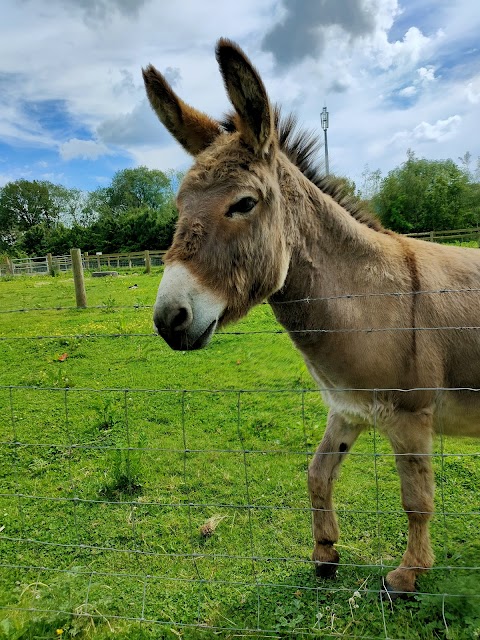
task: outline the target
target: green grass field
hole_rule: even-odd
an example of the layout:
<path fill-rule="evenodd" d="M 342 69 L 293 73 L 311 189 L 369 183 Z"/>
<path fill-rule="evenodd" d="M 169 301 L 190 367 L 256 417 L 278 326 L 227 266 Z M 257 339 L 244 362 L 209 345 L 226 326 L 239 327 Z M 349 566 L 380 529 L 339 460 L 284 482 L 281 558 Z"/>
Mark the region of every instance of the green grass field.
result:
<path fill-rule="evenodd" d="M 284 334 L 251 334 L 247 332 L 279 329 L 268 306 L 260 306 L 234 328 L 244 335 L 216 335 L 207 350 L 189 353 L 173 352 L 152 332 L 151 310 L 161 273 L 146 275 L 131 271 L 114 278 L 86 278 L 89 309 L 75 310 L 73 282 L 68 276 L 0 279 L 0 637 L 10 640 L 50 638 L 234 638 L 246 636 L 284 638 L 317 636 L 324 638 L 467 639 L 480 637 L 480 530 L 478 441 L 449 438 L 434 459 L 437 481 L 436 512 L 430 528 L 438 565 L 418 582 L 421 593 L 408 602 L 384 603 L 378 598 L 379 577 L 399 562 L 406 543 L 406 518 L 401 509 L 398 480 L 389 445 L 372 431 L 364 433 L 345 463 L 334 494 L 341 527 L 341 565 L 334 581 L 316 580 L 310 563 L 311 537 L 306 475 L 309 457 L 323 435 L 327 412 L 300 357 Z"/>

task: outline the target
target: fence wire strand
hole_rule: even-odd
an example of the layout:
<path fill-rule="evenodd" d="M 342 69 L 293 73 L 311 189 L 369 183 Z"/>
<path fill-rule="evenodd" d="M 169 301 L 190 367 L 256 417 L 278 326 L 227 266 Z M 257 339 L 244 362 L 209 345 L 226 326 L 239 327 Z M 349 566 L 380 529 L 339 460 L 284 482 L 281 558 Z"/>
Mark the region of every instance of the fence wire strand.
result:
<path fill-rule="evenodd" d="M 400 299 L 406 297 L 413 297 L 425 295 L 440 295 L 474 293 L 480 293 L 480 288 L 464 288 L 454 289 L 443 288 L 439 289 L 412 291 L 377 292 L 333 294 L 317 297 L 309 297 L 287 300 L 274 301 L 274 305 L 285 305 L 305 303 L 324 302 L 339 300 L 352 300 L 378 298 L 395 298 Z M 49 307 L 24 307 L 13 309 L 0 309 L 0 314 L 37 312 L 42 311 L 78 311 L 77 307 L 72 305 L 68 306 L 58 305 Z M 96 309 L 113 311 L 122 310 L 137 310 L 141 309 L 150 310 L 155 306 L 153 305 L 138 303 L 127 305 L 109 305 L 105 304 L 97 305 L 89 305 L 87 309 Z M 269 302 L 263 301 L 262 305 L 269 305 Z"/>
<path fill-rule="evenodd" d="M 480 326 L 474 325 L 450 325 L 452 326 L 394 327 L 380 327 L 346 328 L 283 330 L 285 329 L 242 331 L 226 331 L 222 330 L 215 333 L 213 340 L 220 339 L 225 336 L 254 336 L 277 335 L 293 335 L 297 336 L 315 334 L 371 334 L 417 332 L 464 331 L 480 331 Z M 153 338 L 158 340 L 158 336 L 155 332 L 143 333 L 135 333 L 93 333 L 34 335 L 18 335 L 0 336 L 0 341 L 43 340 L 83 340 L 111 338 L 115 339 L 124 338 Z"/>

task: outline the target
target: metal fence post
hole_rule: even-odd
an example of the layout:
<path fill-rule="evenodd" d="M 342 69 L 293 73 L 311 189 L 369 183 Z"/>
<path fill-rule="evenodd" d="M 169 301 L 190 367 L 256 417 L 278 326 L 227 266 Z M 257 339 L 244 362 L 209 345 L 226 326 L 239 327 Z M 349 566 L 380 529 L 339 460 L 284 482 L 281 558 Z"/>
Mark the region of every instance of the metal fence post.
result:
<path fill-rule="evenodd" d="M 151 272 L 151 261 L 150 254 L 148 250 L 145 250 L 145 273 L 147 273 L 147 274 Z"/>
<path fill-rule="evenodd" d="M 81 250 L 77 248 L 72 248 L 70 252 L 72 260 L 72 265 L 75 289 L 76 301 L 77 308 L 87 308 L 87 303 L 82 262 Z"/>

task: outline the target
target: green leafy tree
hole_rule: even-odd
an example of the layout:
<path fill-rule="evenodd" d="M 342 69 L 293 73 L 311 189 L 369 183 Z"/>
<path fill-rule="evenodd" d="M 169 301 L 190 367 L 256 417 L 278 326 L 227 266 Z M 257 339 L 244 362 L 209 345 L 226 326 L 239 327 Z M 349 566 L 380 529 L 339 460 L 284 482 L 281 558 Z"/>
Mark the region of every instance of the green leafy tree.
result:
<path fill-rule="evenodd" d="M 50 230 L 46 224 L 42 222 L 34 225 L 27 229 L 22 235 L 18 243 L 19 248 L 28 255 L 45 255 L 49 250 L 50 244 L 49 240 Z"/>
<path fill-rule="evenodd" d="M 371 200 L 379 193 L 381 185 L 382 177 L 380 169 L 374 170 L 370 170 L 368 163 L 361 174 L 362 178 L 362 183 L 360 188 L 358 189 L 357 196 L 365 201 Z"/>
<path fill-rule="evenodd" d="M 109 188 L 100 187 L 88 193 L 84 202 L 81 217 L 76 221 L 83 226 L 89 226 L 94 224 L 100 217 L 111 215 L 112 211 L 109 202 Z"/>
<path fill-rule="evenodd" d="M 374 208 L 385 226 L 402 233 L 459 228 L 475 224 L 474 217 L 468 206 L 469 177 L 463 168 L 459 168 L 452 160 L 435 161 L 416 158 L 413 152 L 409 150 L 406 162 L 389 173 L 382 181 L 378 192 L 373 199 Z"/>
<path fill-rule="evenodd" d="M 122 215 L 119 221 L 121 225 L 121 248 L 125 251 L 132 251 L 139 250 L 143 248 L 162 249 L 166 249 L 171 243 L 173 236 L 177 214 L 176 209 L 172 206 L 169 207 L 165 205 L 160 212 L 145 208 L 141 210 L 131 210 Z"/>
<path fill-rule="evenodd" d="M 38 181 L 23 180 L 7 183 L 0 192 L 0 237 L 3 245 L 12 245 L 27 231 L 40 223 L 50 228 L 58 218 L 59 210 L 50 193 L 51 183 Z"/>
<path fill-rule="evenodd" d="M 50 197 L 58 213 L 58 220 L 67 226 L 71 226 L 75 224 L 79 224 L 87 226 L 89 222 L 88 209 L 89 193 L 75 188 L 68 188 L 62 185 L 48 183 Z"/>
<path fill-rule="evenodd" d="M 93 235 L 97 238 L 97 249 L 104 252 L 125 251 L 135 251 L 147 248 L 154 249 L 163 249 L 168 247 L 172 240 L 177 214 L 174 200 L 176 188 L 182 175 L 173 171 L 167 174 L 157 170 L 151 170 L 145 167 L 126 169 L 114 174 L 111 185 L 105 189 L 97 191 L 90 205 L 98 211 L 97 221 L 92 226 Z"/>
<path fill-rule="evenodd" d="M 136 208 L 148 207 L 154 210 L 158 210 L 173 196 L 171 181 L 166 174 L 158 170 L 152 170 L 142 166 L 137 168 L 120 170 L 114 175 L 111 185 L 107 188 L 108 204 L 112 212 L 121 212 Z"/>
<path fill-rule="evenodd" d="M 480 227 L 480 182 L 472 182 L 467 185 L 467 190 L 465 196 L 465 206 L 469 214 L 469 225 L 473 226 Z"/>

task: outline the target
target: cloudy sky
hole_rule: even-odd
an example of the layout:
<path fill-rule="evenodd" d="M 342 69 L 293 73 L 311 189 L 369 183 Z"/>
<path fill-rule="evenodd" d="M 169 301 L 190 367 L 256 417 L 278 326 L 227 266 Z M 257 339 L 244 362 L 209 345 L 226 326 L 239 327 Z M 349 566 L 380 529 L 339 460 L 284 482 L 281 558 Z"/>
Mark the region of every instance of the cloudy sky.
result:
<path fill-rule="evenodd" d="M 319 114 L 325 103 L 330 113 L 329 148 L 332 169 L 355 180 L 359 186 L 364 168 L 381 169 L 384 174 L 404 160 L 409 147 L 420 157 L 456 159 L 469 150 L 475 158 L 480 155 L 480 11 L 477 0 L 235 0 L 1 0 L 0 43 L 0 186 L 16 178 L 42 179 L 88 190 L 107 184 L 116 170 L 139 165 L 162 169 L 186 169 L 191 161 L 158 122 L 146 102 L 140 68 L 151 62 L 164 73 L 184 100 L 218 118 L 230 107 L 215 63 L 214 48 L 218 36 L 230 37 L 242 46 L 261 73 L 272 100 L 297 113 L 300 122 L 321 132 Z"/>

